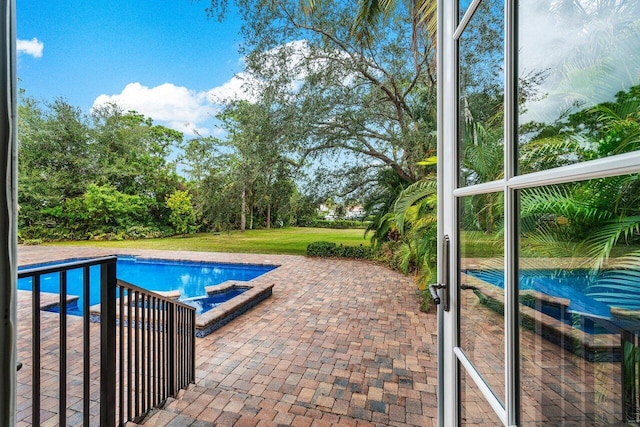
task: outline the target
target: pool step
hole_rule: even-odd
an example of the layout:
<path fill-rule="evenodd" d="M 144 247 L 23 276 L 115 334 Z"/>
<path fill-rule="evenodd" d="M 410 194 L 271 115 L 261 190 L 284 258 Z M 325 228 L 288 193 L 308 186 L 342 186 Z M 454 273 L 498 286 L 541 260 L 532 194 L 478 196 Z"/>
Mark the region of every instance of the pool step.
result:
<path fill-rule="evenodd" d="M 247 282 L 241 286 L 248 288 L 245 292 L 218 306 L 207 312 L 197 316 L 196 323 L 196 336 L 201 338 L 210 334 L 252 308 L 272 295 L 272 291 L 274 284 L 263 283 L 253 284 Z"/>

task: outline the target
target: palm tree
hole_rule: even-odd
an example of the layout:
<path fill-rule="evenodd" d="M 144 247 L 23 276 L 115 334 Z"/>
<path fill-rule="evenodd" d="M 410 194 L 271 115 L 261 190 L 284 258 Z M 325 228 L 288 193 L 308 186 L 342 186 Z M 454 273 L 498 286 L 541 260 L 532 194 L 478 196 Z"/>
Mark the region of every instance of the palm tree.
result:
<path fill-rule="evenodd" d="M 399 195 L 394 205 L 393 216 L 396 226 L 401 236 L 401 243 L 396 254 L 399 266 L 405 273 L 409 271 L 410 266 L 414 265 L 419 272 L 421 279 L 429 279 L 431 268 L 435 260 L 437 235 L 437 182 L 435 174 L 431 174 L 408 187 Z"/>
<path fill-rule="evenodd" d="M 397 227 L 395 223 L 395 217 L 393 213 L 393 207 L 398 196 L 409 184 L 409 183 L 401 178 L 394 170 L 389 168 L 381 170 L 378 174 L 377 179 L 377 189 L 372 191 L 372 195 L 365 203 L 364 208 L 366 212 L 373 214 L 374 218 L 365 231 L 365 235 L 371 233 L 371 241 L 377 247 L 390 240 L 390 236 L 397 234 Z"/>
<path fill-rule="evenodd" d="M 358 41 L 367 40 L 372 37 L 372 29 L 380 25 L 381 21 L 394 13 L 398 6 L 398 0 L 360 0 L 358 13 L 352 28 L 352 32 Z M 437 1 L 433 0 L 407 0 L 406 5 L 412 18 L 412 45 L 416 50 L 423 32 L 426 32 L 426 35 L 431 42 L 432 46 L 436 46 L 437 16 Z"/>
<path fill-rule="evenodd" d="M 400 1 L 396 0 L 358 0 L 358 11 L 352 27 L 352 33 L 357 40 L 362 42 L 370 40 L 376 27 L 380 26 L 382 21 L 390 16 L 398 9 Z M 435 46 L 437 25 L 437 0 L 406 0 L 405 3 L 409 13 L 411 14 L 413 27 L 412 38 L 412 46 L 417 49 L 421 35 L 424 31 L 431 42 L 432 46 Z M 301 5 L 306 14 L 312 13 L 318 0 L 301 0 Z"/>

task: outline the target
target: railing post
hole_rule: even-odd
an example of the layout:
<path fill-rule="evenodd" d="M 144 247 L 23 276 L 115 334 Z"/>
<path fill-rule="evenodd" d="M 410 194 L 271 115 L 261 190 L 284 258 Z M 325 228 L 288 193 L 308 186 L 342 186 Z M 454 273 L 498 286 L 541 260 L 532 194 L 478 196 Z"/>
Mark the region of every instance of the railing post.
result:
<path fill-rule="evenodd" d="M 100 426 L 115 426 L 116 400 L 116 282 L 116 260 L 101 265 L 101 308 L 100 310 L 101 316 L 100 376 Z"/>
<path fill-rule="evenodd" d="M 191 341 L 191 375 L 190 382 L 195 383 L 196 357 L 196 346 L 195 333 L 196 317 L 196 313 L 194 309 L 191 313 L 191 325 L 188 336 Z"/>
<path fill-rule="evenodd" d="M 167 356 L 168 362 L 168 395 L 174 397 L 177 391 L 177 373 L 176 364 L 177 360 L 176 356 L 177 342 L 177 307 L 175 303 L 170 303 L 168 309 L 168 316 L 169 314 L 167 335 L 168 341 L 168 352 Z"/>

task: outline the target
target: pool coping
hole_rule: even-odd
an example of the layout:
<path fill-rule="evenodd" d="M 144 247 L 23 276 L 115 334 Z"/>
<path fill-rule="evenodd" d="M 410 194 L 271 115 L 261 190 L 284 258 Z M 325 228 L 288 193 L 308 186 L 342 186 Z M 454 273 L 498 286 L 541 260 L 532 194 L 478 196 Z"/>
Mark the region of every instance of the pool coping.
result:
<path fill-rule="evenodd" d="M 227 291 L 236 288 L 247 289 L 244 292 L 202 314 L 196 315 L 195 334 L 196 338 L 202 338 L 210 334 L 256 306 L 261 302 L 272 296 L 274 283 L 252 282 L 260 279 L 279 268 L 281 264 L 275 264 L 240 262 L 222 262 L 216 261 L 215 264 L 227 264 L 261 266 L 270 266 L 272 269 L 249 281 L 228 280 L 219 284 L 205 287 L 206 296 Z M 172 299 L 179 300 L 181 293 L 177 290 L 172 291 L 147 291 Z M 89 313 L 92 322 L 100 322 L 100 304 L 90 306 Z M 210 261 L 196 261 L 189 259 L 173 258 L 167 260 L 177 262 L 189 262 L 210 263 Z M 118 254 L 117 256 L 128 256 L 139 257 L 143 259 L 164 260 L 159 258 L 126 254 Z"/>
<path fill-rule="evenodd" d="M 56 307 L 60 308 L 60 294 L 41 291 L 40 294 L 40 310 L 49 311 Z M 71 294 L 67 294 L 66 303 L 68 305 L 75 302 L 79 301 L 79 296 Z M 33 295 L 32 290 L 23 290 L 17 289 L 18 294 Z"/>
<path fill-rule="evenodd" d="M 246 282 L 226 281 L 219 285 L 215 285 L 205 288 L 208 295 L 227 291 L 236 288 L 244 288 L 246 291 L 196 317 L 196 337 L 201 338 L 210 334 L 214 331 L 220 328 L 266 299 L 272 296 L 274 283 L 251 283 L 251 281 Z"/>
<path fill-rule="evenodd" d="M 274 284 L 250 284 L 250 282 L 241 282 L 228 281 L 224 282 L 224 289 L 216 289 L 211 292 L 207 291 L 208 295 L 224 292 L 236 288 L 243 288 L 247 290 L 240 294 L 202 314 L 196 315 L 195 330 L 195 336 L 199 338 L 205 337 L 254 307 L 263 301 L 272 296 Z M 100 303 L 90 307 L 90 317 L 92 322 L 100 323 Z M 179 291 L 170 291 L 171 297 L 177 301 L 180 295 Z M 213 285 L 206 288 L 216 288 L 221 285 Z M 115 302 L 119 305 L 119 297 Z M 156 291 L 148 291 L 153 294 Z"/>

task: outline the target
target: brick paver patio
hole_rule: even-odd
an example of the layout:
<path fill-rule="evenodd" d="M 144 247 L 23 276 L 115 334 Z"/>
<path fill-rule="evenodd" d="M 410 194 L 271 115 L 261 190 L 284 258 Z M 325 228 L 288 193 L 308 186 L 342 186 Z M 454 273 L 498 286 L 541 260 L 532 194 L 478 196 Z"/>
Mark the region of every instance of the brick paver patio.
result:
<path fill-rule="evenodd" d="M 282 266 L 254 280 L 264 284 L 274 284 L 273 296 L 212 334 L 196 341 L 196 383 L 147 417 L 141 424 L 154 426 L 435 426 L 437 417 L 436 336 L 436 315 L 418 312 L 419 300 L 413 280 L 380 266 L 364 262 L 319 259 L 291 256 L 126 250 L 127 254 L 170 259 L 277 264 Z M 612 425 L 620 419 L 622 406 L 620 363 L 601 360 L 588 361 L 566 344 L 559 346 L 542 337 L 541 330 L 521 330 L 522 415 L 524 424 Z M 501 399 L 504 394 L 503 317 L 480 302 L 472 291 L 464 291 L 462 346 Z M 57 425 L 58 358 L 59 350 L 57 314 L 42 312 L 42 426 Z M 30 350 L 30 292 L 18 293 L 18 357 L 25 365 L 18 375 L 18 426 L 31 426 Z M 79 425 L 82 417 L 81 321 L 69 316 L 67 425 Z M 496 425 L 499 421 L 471 380 L 462 387 L 462 417 L 467 425 Z M 21 247 L 19 262 L 23 264 L 80 257 L 101 256 L 118 252 L 110 250 L 46 247 Z M 91 370 L 91 420 L 98 415 L 98 370 Z M 90 355 L 97 367 L 97 348 Z M 91 326 L 97 338 L 98 324 Z M 53 297 L 43 294 L 43 301 Z"/>
<path fill-rule="evenodd" d="M 205 426 L 325 426 L 395 425 L 424 426 L 436 425 L 437 410 L 436 389 L 436 315 L 420 313 L 415 283 L 411 279 L 374 264 L 354 261 L 314 259 L 295 256 L 126 250 L 120 252 L 157 258 L 231 262 L 280 264 L 281 267 L 256 279 L 274 284 L 273 296 L 209 336 L 197 340 L 196 383 L 167 404 L 163 410 L 153 413 L 144 421 L 144 425 Z M 20 247 L 20 265 L 51 260 L 112 254 L 119 251 L 86 248 Z M 19 404 L 24 414 L 21 425 L 28 425 L 28 362 L 18 378 L 22 392 Z M 19 335 L 20 358 L 28 360 L 28 334 Z M 75 419 L 73 412 L 68 412 L 69 424 Z M 56 417 L 51 417 L 48 423 L 55 424 Z"/>

